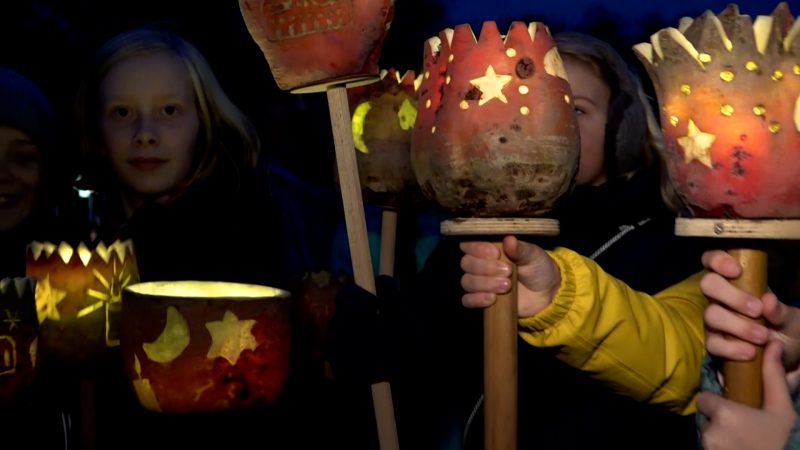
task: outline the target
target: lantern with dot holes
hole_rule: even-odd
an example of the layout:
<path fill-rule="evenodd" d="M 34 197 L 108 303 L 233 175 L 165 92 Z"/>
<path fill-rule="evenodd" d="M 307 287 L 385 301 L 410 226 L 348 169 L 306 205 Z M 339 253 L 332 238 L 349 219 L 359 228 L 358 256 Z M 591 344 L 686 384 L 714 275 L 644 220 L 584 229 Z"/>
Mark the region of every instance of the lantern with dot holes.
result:
<path fill-rule="evenodd" d="M 121 330 L 124 366 L 141 405 L 150 411 L 182 413 L 227 410 L 256 405 L 271 405 L 279 399 L 288 379 L 290 340 L 290 297 L 287 291 L 264 286 L 225 282 L 196 281 L 138 283 L 127 287 L 123 293 L 123 312 Z"/>
<path fill-rule="evenodd" d="M 800 21 L 795 21 L 786 3 L 781 3 L 770 16 L 760 16 L 753 20 L 749 16 L 740 14 L 737 6 L 732 4 L 718 15 L 708 11 L 695 19 L 683 18 L 677 28 L 666 28 L 652 35 L 651 42 L 635 45 L 636 55 L 644 64 L 655 87 L 661 110 L 661 121 L 667 151 L 666 158 L 670 176 L 695 217 L 722 217 L 758 219 L 800 217 L 800 59 Z"/>
<path fill-rule="evenodd" d="M 467 23 L 445 31 L 427 41 L 424 51 L 424 70 L 419 93 L 419 109 L 412 139 L 412 161 L 421 189 L 445 208 L 466 216 L 536 216 L 548 211 L 573 185 L 580 152 L 578 129 L 565 69 L 548 29 L 544 24 L 513 22 L 506 36 L 501 36 L 494 22 L 485 22 L 478 40 Z"/>

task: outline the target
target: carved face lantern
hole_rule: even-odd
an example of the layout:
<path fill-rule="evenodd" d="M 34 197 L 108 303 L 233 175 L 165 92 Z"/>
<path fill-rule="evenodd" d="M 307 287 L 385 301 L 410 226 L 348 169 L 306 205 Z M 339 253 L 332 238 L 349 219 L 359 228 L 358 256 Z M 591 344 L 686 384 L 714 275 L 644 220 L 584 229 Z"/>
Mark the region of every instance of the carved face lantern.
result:
<path fill-rule="evenodd" d="M 31 383 L 36 368 L 39 324 L 36 315 L 34 292 L 35 281 L 31 278 L 7 278 L 0 281 L 0 405 L 5 405 L 13 403 L 22 397 Z"/>
<path fill-rule="evenodd" d="M 330 84 L 345 84 L 351 86 L 374 81 L 379 71 L 377 63 L 382 45 L 394 14 L 394 0 L 239 0 L 240 9 L 249 32 L 262 51 L 268 62 L 275 81 L 281 89 L 299 93 L 325 91 Z"/>
<path fill-rule="evenodd" d="M 125 368 L 141 405 L 146 409 L 163 412 L 192 412 L 224 410 L 255 405 L 273 404 L 282 393 L 288 377 L 290 340 L 290 297 L 288 292 L 264 286 L 222 282 L 176 281 L 172 282 L 148 282 L 129 286 L 123 292 L 122 353 Z"/>
<path fill-rule="evenodd" d="M 417 113 L 417 96 L 415 74 L 412 70 L 401 76 L 395 69 L 381 71 L 381 78 L 378 82 L 347 90 L 351 114 L 354 144 L 358 151 L 357 159 L 360 181 L 366 202 L 392 208 L 398 208 L 411 202 L 420 200 L 421 196 L 411 164 L 411 136 Z"/>
<path fill-rule="evenodd" d="M 800 21 L 795 21 L 786 3 L 780 3 L 771 16 L 758 16 L 754 22 L 749 16 L 739 14 L 737 5 L 730 5 L 716 17 L 710 10 L 696 19 L 683 18 L 678 28 L 666 28 L 652 35 L 651 42 L 638 44 L 635 48 L 638 57 L 645 65 L 657 91 L 667 154 L 667 166 L 672 180 L 694 214 L 699 217 L 766 218 L 800 217 L 800 51 Z"/>
<path fill-rule="evenodd" d="M 36 279 L 36 306 L 40 328 L 43 356 L 71 362 L 85 362 L 109 349 L 119 345 L 119 329 L 122 289 L 128 285 L 139 281 L 139 276 L 131 240 L 114 242 L 108 246 L 101 242 L 91 249 L 82 243 L 75 248 L 63 242 L 59 245 L 47 242 L 33 242 L 28 246 L 26 271 L 28 276 Z"/>
<path fill-rule="evenodd" d="M 419 98 L 419 111 L 412 139 L 412 164 L 423 192 L 448 209 L 471 216 L 536 216 L 551 209 L 556 200 L 568 192 L 573 184 L 580 152 L 579 133 L 566 72 L 548 29 L 544 24 L 513 22 L 506 36 L 501 36 L 494 22 L 484 22 L 478 41 L 469 25 L 460 25 L 428 40 L 424 52 L 424 69 Z"/>

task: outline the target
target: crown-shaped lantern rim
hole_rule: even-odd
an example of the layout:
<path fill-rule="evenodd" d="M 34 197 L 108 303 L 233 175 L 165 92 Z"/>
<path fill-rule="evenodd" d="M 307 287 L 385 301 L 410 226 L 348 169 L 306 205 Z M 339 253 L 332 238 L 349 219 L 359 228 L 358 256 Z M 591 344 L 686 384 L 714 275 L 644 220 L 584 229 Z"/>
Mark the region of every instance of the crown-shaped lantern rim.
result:
<path fill-rule="evenodd" d="M 135 254 L 132 240 L 127 240 L 123 241 L 115 241 L 107 245 L 103 242 L 100 242 L 92 248 L 81 242 L 74 247 L 67 243 L 62 241 L 57 245 L 50 242 L 46 242 L 34 241 L 29 244 L 28 250 L 34 261 L 40 261 L 58 258 L 65 264 L 69 265 L 72 260 L 77 258 L 84 267 L 88 267 L 93 261 L 98 259 L 106 264 L 110 263 L 113 257 L 120 262 L 124 262 L 128 259 L 133 258 Z"/>

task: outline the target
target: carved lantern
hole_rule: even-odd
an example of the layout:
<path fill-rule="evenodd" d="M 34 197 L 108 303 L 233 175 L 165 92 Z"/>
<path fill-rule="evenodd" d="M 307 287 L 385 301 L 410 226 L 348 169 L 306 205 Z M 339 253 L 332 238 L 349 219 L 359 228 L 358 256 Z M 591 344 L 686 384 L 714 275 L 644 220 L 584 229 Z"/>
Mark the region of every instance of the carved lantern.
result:
<path fill-rule="evenodd" d="M 239 0 L 240 9 L 250 34 L 260 48 L 268 62 L 275 81 L 281 89 L 297 93 L 325 91 L 328 86 L 336 84 L 346 84 L 352 86 L 376 80 L 379 70 L 377 63 L 382 45 L 394 14 L 394 0 Z"/>
<path fill-rule="evenodd" d="M 550 210 L 557 199 L 568 193 L 573 184 L 579 157 L 579 135 L 566 73 L 548 28 L 542 23 L 513 22 L 506 36 L 501 36 L 494 22 L 485 22 L 478 40 L 467 23 L 445 30 L 427 41 L 424 51 L 424 70 L 419 93 L 418 115 L 412 138 L 412 163 L 422 191 L 447 209 L 466 216 L 534 216 Z"/>
<path fill-rule="evenodd" d="M 28 246 L 26 271 L 28 276 L 36 279 L 36 306 L 40 327 L 42 355 L 47 358 L 51 357 L 68 362 L 86 362 L 110 348 L 119 345 L 119 329 L 122 289 L 127 285 L 138 282 L 139 278 L 132 241 L 116 241 L 109 245 L 100 242 L 93 249 L 82 243 L 74 248 L 66 243 L 33 242 Z"/>
<path fill-rule="evenodd" d="M 352 120 L 353 138 L 357 153 L 358 170 L 365 202 L 395 209 L 422 199 L 411 163 L 411 136 L 417 113 L 417 82 L 414 71 L 406 71 L 402 76 L 394 69 L 381 71 L 379 82 L 347 90 Z"/>
<path fill-rule="evenodd" d="M 141 405 L 148 410 L 175 413 L 226 410 L 255 405 L 268 405 L 277 401 L 286 384 L 289 368 L 291 306 L 289 292 L 270 287 L 226 282 L 175 281 L 171 282 L 147 282 L 129 286 L 123 291 L 122 354 L 125 368 Z"/>
<path fill-rule="evenodd" d="M 31 278 L 7 278 L 0 280 L 0 405 L 8 405 L 16 402 L 25 394 L 33 379 L 37 362 L 37 353 L 39 324 L 36 315 L 34 292 L 35 281 Z"/>
<path fill-rule="evenodd" d="M 786 3 L 781 3 L 770 16 L 759 16 L 753 21 L 748 15 L 740 15 L 737 6 L 732 4 L 718 15 L 708 11 L 697 19 L 683 18 L 678 28 L 665 28 L 652 35 L 651 42 L 638 44 L 635 48 L 638 57 L 644 64 L 655 87 L 660 105 L 669 174 L 695 217 L 763 218 L 800 217 L 800 59 L 800 21 L 795 21 Z"/>

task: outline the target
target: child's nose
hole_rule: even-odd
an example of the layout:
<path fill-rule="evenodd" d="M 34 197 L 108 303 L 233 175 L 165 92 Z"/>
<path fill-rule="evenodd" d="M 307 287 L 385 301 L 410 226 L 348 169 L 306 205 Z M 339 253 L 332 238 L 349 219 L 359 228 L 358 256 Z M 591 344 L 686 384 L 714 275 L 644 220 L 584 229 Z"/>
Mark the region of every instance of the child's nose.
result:
<path fill-rule="evenodd" d="M 136 131 L 135 140 L 138 145 L 154 145 L 158 143 L 158 137 L 152 119 L 143 116 L 140 120 Z"/>

